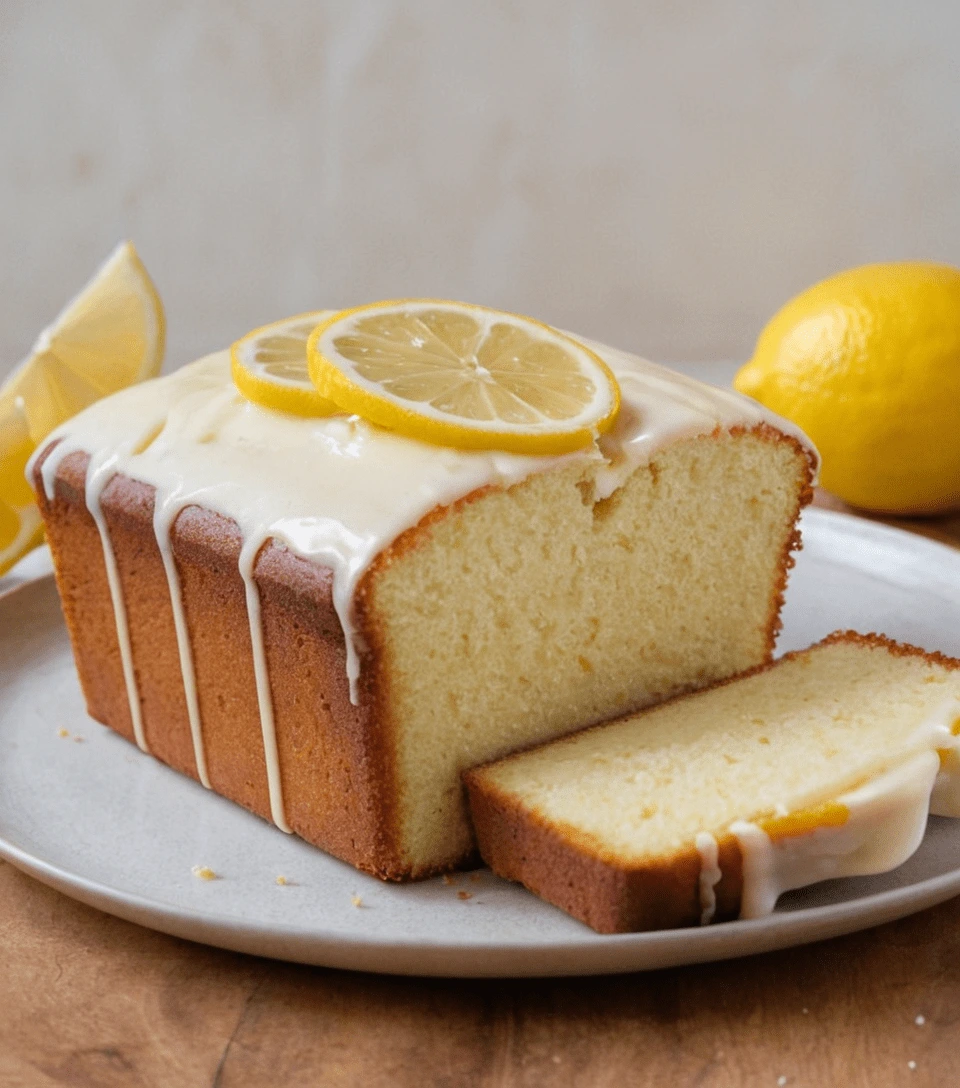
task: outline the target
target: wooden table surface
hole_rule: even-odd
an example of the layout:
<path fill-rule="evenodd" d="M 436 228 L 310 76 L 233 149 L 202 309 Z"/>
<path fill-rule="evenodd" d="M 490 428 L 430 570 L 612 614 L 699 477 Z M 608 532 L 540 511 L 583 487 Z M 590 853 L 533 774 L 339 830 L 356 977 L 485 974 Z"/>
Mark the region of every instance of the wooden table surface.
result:
<path fill-rule="evenodd" d="M 815 945 L 731 962 L 615 977 L 512 981 L 461 981 L 390 978 L 284 964 L 208 948 L 145 930 L 74 902 L 0 863 L 0 1087 L 53 1086 L 290 1086 L 584 1086 L 794 1086 L 878 1088 L 889 1085 L 947 1086 L 960 1084 L 960 899 L 874 930 Z M 960 516 L 900 525 L 960 544 Z"/>

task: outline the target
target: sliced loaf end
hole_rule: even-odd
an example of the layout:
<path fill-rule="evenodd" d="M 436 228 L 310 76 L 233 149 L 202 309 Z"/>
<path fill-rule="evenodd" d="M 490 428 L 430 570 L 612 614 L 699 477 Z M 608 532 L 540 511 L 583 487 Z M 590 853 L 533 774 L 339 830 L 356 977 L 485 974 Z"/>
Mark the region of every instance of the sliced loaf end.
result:
<path fill-rule="evenodd" d="M 949 725 L 960 728 L 960 662 L 872 635 L 838 632 L 815 646 L 702 691 L 473 770 L 464 775 L 481 855 L 496 873 L 523 885 L 600 932 L 612 933 L 676 927 L 737 917 L 751 895 L 749 858 L 731 826 L 748 821 L 766 839 L 794 844 L 847 818 L 839 800 L 920 754 L 943 750 L 925 724 L 944 717 L 944 707 L 956 706 Z M 706 864 L 696 841 L 703 834 L 717 843 L 717 875 L 709 882 L 710 910 L 705 916 L 703 876 Z"/>

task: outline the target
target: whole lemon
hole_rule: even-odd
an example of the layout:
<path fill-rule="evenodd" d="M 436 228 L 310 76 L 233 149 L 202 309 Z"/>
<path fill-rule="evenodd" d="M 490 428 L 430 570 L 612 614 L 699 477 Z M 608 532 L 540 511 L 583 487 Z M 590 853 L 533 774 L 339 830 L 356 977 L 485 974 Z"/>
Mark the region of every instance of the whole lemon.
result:
<path fill-rule="evenodd" d="M 939 512 L 960 506 L 960 270 L 935 263 L 903 262 L 869 265 L 846 271 L 815 285 L 787 303 L 762 331 L 752 359 L 736 375 L 734 386 L 800 426 L 813 440 L 823 457 L 822 486 L 852 505 L 882 512 L 919 514 Z"/>

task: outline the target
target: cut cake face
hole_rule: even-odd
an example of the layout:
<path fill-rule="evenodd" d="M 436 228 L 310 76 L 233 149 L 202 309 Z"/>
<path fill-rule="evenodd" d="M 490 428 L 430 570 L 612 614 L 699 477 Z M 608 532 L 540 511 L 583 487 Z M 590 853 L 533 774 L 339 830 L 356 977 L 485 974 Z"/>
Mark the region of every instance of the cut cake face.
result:
<path fill-rule="evenodd" d="M 359 615 L 384 689 L 390 691 L 389 717 L 395 748 L 398 817 L 406 846 L 417 859 L 464 857 L 474 842 L 457 777 L 466 768 L 729 676 L 770 659 L 805 468 L 792 446 L 763 431 L 693 438 L 662 451 L 654 462 L 637 470 L 609 500 L 591 501 L 592 478 L 575 470 L 545 472 L 508 491 L 488 494 L 402 537 L 361 586 Z"/>

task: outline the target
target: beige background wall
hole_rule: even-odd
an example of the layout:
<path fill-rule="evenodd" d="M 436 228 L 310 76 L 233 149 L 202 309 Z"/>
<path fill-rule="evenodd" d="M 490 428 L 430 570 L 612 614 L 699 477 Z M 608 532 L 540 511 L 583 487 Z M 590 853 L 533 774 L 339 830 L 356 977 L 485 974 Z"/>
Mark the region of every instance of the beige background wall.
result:
<path fill-rule="evenodd" d="M 407 294 L 458 297 L 519 309 L 665 360 L 744 357 L 767 315 L 792 292 L 841 267 L 873 260 L 924 256 L 960 264 L 960 3 L 726 1 L 722 3 L 613 0 L 276 2 L 116 2 L 0 0 L 0 374 L 25 352 L 34 336 L 121 236 L 134 238 L 168 305 L 170 366 L 228 342 L 255 324 L 299 310 Z"/>

